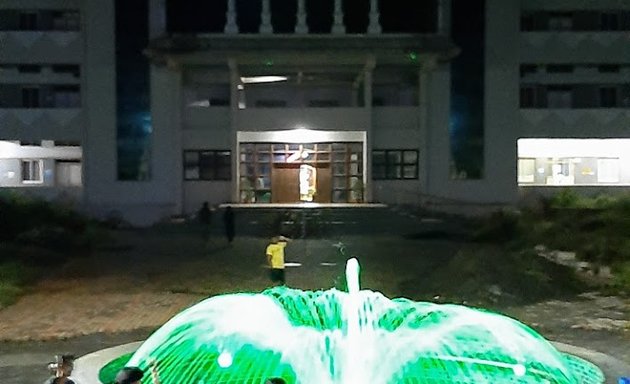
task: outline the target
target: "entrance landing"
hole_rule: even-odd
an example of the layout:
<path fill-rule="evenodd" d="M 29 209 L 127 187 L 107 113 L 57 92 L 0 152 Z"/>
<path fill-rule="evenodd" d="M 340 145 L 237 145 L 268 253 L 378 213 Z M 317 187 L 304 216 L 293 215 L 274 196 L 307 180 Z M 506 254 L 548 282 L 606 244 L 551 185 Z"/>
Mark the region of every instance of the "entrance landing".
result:
<path fill-rule="evenodd" d="M 248 203 L 231 203 L 221 204 L 219 208 L 224 208 L 228 206 L 235 208 L 249 208 L 247 209 L 264 208 L 268 209 L 271 208 L 384 208 L 388 205 L 380 203 L 321 203 L 305 202 L 303 203 L 254 203 L 256 204 Z"/>

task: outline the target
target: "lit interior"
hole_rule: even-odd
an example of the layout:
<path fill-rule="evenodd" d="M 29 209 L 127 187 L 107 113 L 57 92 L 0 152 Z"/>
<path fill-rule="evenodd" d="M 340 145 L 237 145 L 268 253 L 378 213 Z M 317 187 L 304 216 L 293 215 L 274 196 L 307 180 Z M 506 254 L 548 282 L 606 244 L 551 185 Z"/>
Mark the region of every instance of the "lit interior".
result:
<path fill-rule="evenodd" d="M 533 185 L 546 186 L 607 186 L 630 185 L 630 152 L 630 139 L 518 139 L 518 185 L 523 186 Z"/>

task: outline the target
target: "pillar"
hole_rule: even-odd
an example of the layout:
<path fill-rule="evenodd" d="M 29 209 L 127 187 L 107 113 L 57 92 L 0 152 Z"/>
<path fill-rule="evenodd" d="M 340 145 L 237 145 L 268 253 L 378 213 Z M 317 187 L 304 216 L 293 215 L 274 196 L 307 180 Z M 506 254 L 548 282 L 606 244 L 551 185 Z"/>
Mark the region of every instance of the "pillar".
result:
<path fill-rule="evenodd" d="M 259 30 L 261 34 L 273 34 L 273 27 L 271 23 L 270 0 L 262 0 L 261 26 L 260 26 Z"/>
<path fill-rule="evenodd" d="M 343 19 L 344 17 L 342 7 L 341 0 L 335 0 L 334 5 L 334 10 L 332 30 L 332 34 L 345 34 L 346 30 Z"/>
<path fill-rule="evenodd" d="M 226 24 L 224 28 L 224 33 L 229 34 L 236 34 L 239 32 L 237 23 L 236 22 L 236 13 L 235 0 L 228 0 L 228 3 L 226 15 Z"/>
<path fill-rule="evenodd" d="M 378 7 L 378 0 L 371 0 L 370 5 L 369 21 L 368 30 L 368 34 L 381 34 L 382 30 L 380 23 L 380 15 Z"/>

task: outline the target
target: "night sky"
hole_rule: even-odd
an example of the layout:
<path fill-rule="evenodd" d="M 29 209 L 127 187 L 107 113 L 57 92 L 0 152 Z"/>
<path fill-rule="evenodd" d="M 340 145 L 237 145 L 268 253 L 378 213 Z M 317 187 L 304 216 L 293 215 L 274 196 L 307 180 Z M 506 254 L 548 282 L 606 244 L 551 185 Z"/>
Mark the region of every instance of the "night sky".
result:
<path fill-rule="evenodd" d="M 452 34 L 454 42 L 463 51 L 452 61 L 451 115 L 449 128 L 453 174 L 470 178 L 482 178 L 483 165 L 484 21 L 485 0 L 452 0 Z M 149 105 L 148 62 L 141 52 L 148 45 L 147 20 L 148 0 L 116 0 L 117 87 L 118 105 L 119 179 L 135 179 L 134 167 L 150 141 L 150 131 L 145 120 L 150 116 Z M 172 33 L 222 32 L 225 24 L 227 1 L 205 0 L 167 0 L 167 30 Z M 437 19 L 437 0 L 412 1 L 402 0 L 380 0 L 381 25 L 384 33 L 405 32 L 410 33 L 435 32 Z M 312 33 L 329 33 L 332 23 L 334 0 L 306 0 L 307 22 Z M 364 33 L 368 23 L 369 0 L 343 0 L 344 18 L 348 33 Z M 297 0 L 271 0 L 272 23 L 276 32 L 291 32 L 295 24 Z M 236 0 L 238 22 L 241 33 L 255 33 L 260 23 L 261 1 Z"/>

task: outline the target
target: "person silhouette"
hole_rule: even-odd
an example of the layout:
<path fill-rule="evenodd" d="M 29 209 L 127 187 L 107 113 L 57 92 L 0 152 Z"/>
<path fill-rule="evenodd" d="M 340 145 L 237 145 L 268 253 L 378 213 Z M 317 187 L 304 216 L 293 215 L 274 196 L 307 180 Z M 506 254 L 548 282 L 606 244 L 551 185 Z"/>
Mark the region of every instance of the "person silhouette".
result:
<path fill-rule="evenodd" d="M 235 236 L 235 228 L 234 213 L 231 206 L 227 206 L 224 212 L 223 218 L 225 229 L 226 236 L 229 244 L 231 244 Z"/>

